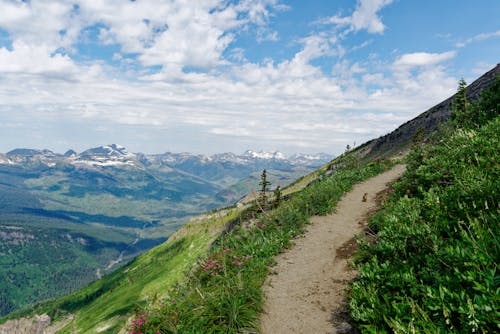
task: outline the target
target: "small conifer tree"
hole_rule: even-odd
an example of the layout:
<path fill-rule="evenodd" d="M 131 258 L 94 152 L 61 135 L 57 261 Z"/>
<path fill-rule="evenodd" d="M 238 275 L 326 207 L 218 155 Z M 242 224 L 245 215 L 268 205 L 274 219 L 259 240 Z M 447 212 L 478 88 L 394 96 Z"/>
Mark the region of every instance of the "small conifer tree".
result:
<path fill-rule="evenodd" d="M 280 186 L 278 185 L 275 190 L 274 193 L 274 198 L 273 205 L 274 207 L 278 207 L 281 201 L 281 195 L 282 197 Z"/>
<path fill-rule="evenodd" d="M 462 78 L 459 82 L 457 92 L 454 99 L 452 103 L 452 110 L 453 108 L 452 119 L 456 122 L 460 123 L 467 122 L 467 118 L 471 117 L 470 112 L 470 104 L 467 99 L 466 93 L 466 89 L 467 85 L 466 81 Z"/>
<path fill-rule="evenodd" d="M 421 127 L 419 127 L 415 132 L 412 139 L 414 147 L 422 144 L 425 138 L 425 132 L 423 128 Z"/>
<path fill-rule="evenodd" d="M 264 169 L 261 175 L 261 180 L 259 184 L 261 187 L 260 193 L 258 201 L 260 206 L 262 210 L 266 210 L 267 200 L 267 193 L 268 187 L 271 183 L 267 180 L 267 171 Z"/>

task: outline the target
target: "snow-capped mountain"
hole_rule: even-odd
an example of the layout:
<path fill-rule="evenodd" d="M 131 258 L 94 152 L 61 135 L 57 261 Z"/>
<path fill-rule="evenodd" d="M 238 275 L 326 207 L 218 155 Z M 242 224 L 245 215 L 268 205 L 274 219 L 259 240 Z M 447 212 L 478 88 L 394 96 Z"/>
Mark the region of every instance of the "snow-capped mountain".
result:
<path fill-rule="evenodd" d="M 268 168 L 288 166 L 297 166 L 318 167 L 330 161 L 333 157 L 327 154 L 322 153 L 314 154 L 294 154 L 288 158 L 282 153 L 278 151 L 271 152 L 246 150 L 243 154 L 239 155 L 230 152 L 215 154 L 210 156 L 187 153 L 175 153 L 167 152 L 163 154 L 152 155 L 146 156 L 152 163 L 159 163 L 173 167 L 192 165 L 208 165 L 219 164 L 226 165 L 230 164 L 234 165 L 257 166 L 264 168 Z"/>
<path fill-rule="evenodd" d="M 49 150 L 42 150 L 32 149 L 20 148 L 7 152 L 0 160 L 0 164 L 19 165 L 45 165 L 50 167 L 54 166 L 56 162 L 61 156 Z"/>
<path fill-rule="evenodd" d="M 47 150 L 25 149 L 26 148 L 15 149 L 0 156 L 0 164 L 19 165 L 44 165 L 49 167 L 53 167 L 58 163 L 65 164 L 69 164 L 77 166 L 140 166 L 141 164 L 137 155 L 128 151 L 125 147 L 116 144 L 112 144 L 89 149 L 79 154 L 73 150 L 68 150 L 65 154 L 60 154 Z"/>
<path fill-rule="evenodd" d="M 64 153 L 64 156 L 67 157 L 75 157 L 77 156 L 77 152 L 73 151 L 75 150 L 70 149 Z"/>
<path fill-rule="evenodd" d="M 10 160 L 8 158 L 5 154 L 1 154 L 0 152 L 0 164 L 10 164 Z"/>
<path fill-rule="evenodd" d="M 111 145 L 107 145 L 89 149 L 78 155 L 71 157 L 73 164 L 84 164 L 92 166 L 125 166 L 123 165 L 134 166 L 139 165 L 138 159 L 136 154 L 130 152 L 124 147 L 120 145 L 112 144 Z"/>
<path fill-rule="evenodd" d="M 332 156 L 323 153 L 315 154 L 295 154 L 287 158 L 284 154 L 278 151 L 271 152 L 247 150 L 241 155 L 228 152 L 216 154 L 209 156 L 184 152 L 180 153 L 167 152 L 163 154 L 146 155 L 141 153 L 130 153 L 123 145 L 111 144 L 88 149 L 80 153 L 70 150 L 63 154 L 55 153 L 49 150 L 41 150 L 20 148 L 13 150 L 5 154 L 0 155 L 0 164 L 19 165 L 27 164 L 44 165 L 52 168 L 58 164 L 69 164 L 81 168 L 113 167 L 144 168 L 151 166 L 165 166 L 178 169 L 196 175 L 209 175 L 222 174 L 229 169 L 241 168 L 246 173 L 251 170 L 268 169 L 278 169 L 285 170 L 295 167 L 306 167 L 311 168 L 320 166 L 331 160 Z"/>
<path fill-rule="evenodd" d="M 85 151 L 80 154 L 81 157 L 88 157 L 86 156 L 94 157 L 98 156 L 105 157 L 136 157 L 133 153 L 128 152 L 126 148 L 120 145 L 114 144 L 110 144 L 112 145 L 107 145 L 89 149 Z"/>
<path fill-rule="evenodd" d="M 244 152 L 243 156 L 248 157 L 260 159 L 268 159 L 285 160 L 286 158 L 284 154 L 278 151 L 272 152 L 268 152 L 260 151 L 258 152 L 250 150 L 246 150 L 248 151 Z"/>

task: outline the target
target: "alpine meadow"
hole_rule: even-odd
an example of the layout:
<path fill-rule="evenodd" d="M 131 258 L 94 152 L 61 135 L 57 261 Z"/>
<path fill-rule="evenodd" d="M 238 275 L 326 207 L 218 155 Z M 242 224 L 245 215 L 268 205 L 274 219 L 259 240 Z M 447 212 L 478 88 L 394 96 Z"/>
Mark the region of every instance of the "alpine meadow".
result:
<path fill-rule="evenodd" d="M 500 45 L 499 0 L 470 1 L 324 0 L 307 1 L 289 0 L 0 0 L 0 334 L 369 334 L 500 333 Z"/>

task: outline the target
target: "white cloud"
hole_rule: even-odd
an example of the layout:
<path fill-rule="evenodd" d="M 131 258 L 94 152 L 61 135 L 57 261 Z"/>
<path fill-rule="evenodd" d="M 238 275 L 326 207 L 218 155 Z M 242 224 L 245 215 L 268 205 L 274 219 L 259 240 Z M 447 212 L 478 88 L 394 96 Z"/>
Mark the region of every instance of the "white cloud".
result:
<path fill-rule="evenodd" d="M 234 3 L 223 0 L 201 0 L 197 1 L 175 0 L 151 0 L 133 1 L 111 0 L 107 1 L 79 0 L 72 2 L 53 0 L 39 0 L 27 2 L 0 0 L 0 27 L 8 32 L 12 41 L 43 48 L 51 54 L 63 49 L 70 53 L 80 37 L 83 29 L 89 27 L 99 27 L 99 39 L 104 44 L 118 44 L 124 53 L 136 53 L 141 64 L 147 66 L 159 65 L 164 66 L 166 72 L 178 76 L 185 67 L 193 67 L 207 69 L 225 63 L 222 54 L 233 41 L 235 29 L 244 29 L 251 24 L 262 27 L 268 22 L 273 10 L 284 10 L 277 0 L 244 0 Z M 276 40 L 277 34 L 271 31 L 255 37 L 261 40 Z"/>
<path fill-rule="evenodd" d="M 366 30 L 370 33 L 384 33 L 385 27 L 378 13 L 383 7 L 393 2 L 393 0 L 357 0 L 356 10 L 349 16 L 334 16 L 321 20 L 322 23 L 327 24 L 334 24 L 341 27 L 346 26 L 353 31 Z"/>
<path fill-rule="evenodd" d="M 21 77 L 13 72 L 0 78 L 0 85 L 12 87 L 9 92 L 0 92 L 0 98 L 6 106 L 15 105 L 18 110 L 15 114 L 0 106 L 1 117 L 10 123 L 20 123 L 17 112 L 26 112 L 32 120 L 45 124 L 49 122 L 77 123 L 91 133 L 104 124 L 111 128 L 144 126 L 150 134 L 161 130 L 162 142 L 166 144 L 203 137 L 207 143 L 219 136 L 248 148 L 267 143 L 291 151 L 301 150 L 324 150 L 337 153 L 355 140 L 359 143 L 382 134 L 452 93 L 456 87 L 456 80 L 448 77 L 440 65 L 422 67 L 415 73 L 408 71 L 395 71 L 383 74 L 362 63 L 351 63 L 344 61 L 338 66 L 336 76 L 327 76 L 309 62 L 322 53 L 319 41 L 309 38 L 293 59 L 281 62 L 247 63 L 232 66 L 229 73 L 221 74 L 185 74 L 182 81 L 125 82 L 108 78 L 97 71 L 72 82 L 39 76 Z M 199 150 L 209 151 L 214 149 L 211 145 L 199 143 L 205 147 Z M 114 139 L 127 144 L 128 138 Z M 367 89 L 366 85 L 376 85 L 377 89 Z M 387 63 L 386 69 L 392 70 L 394 65 Z M 358 79 L 352 75 L 357 73 L 363 74 Z M 98 139 L 106 134 L 95 134 Z M 183 129 L 183 133 L 178 134 L 177 129 Z"/>
<path fill-rule="evenodd" d="M 496 37 L 500 37 L 500 30 L 498 30 L 493 32 L 485 33 L 478 34 L 461 42 L 457 42 L 455 46 L 459 48 L 464 47 L 469 44 L 475 42 L 481 41 Z"/>
<path fill-rule="evenodd" d="M 270 31 L 267 29 L 258 29 L 257 32 L 257 36 L 256 38 L 257 42 L 261 43 L 267 41 L 275 42 L 279 40 L 279 35 L 277 31 Z"/>
<path fill-rule="evenodd" d="M 11 51 L 6 48 L 0 48 L 0 73 L 39 74 L 58 74 L 62 75 L 68 79 L 75 73 L 77 69 L 72 60 L 66 55 L 62 55 L 58 53 L 51 55 L 51 50 L 45 46 L 36 46 L 25 43 L 21 41 L 14 41 Z"/>
<path fill-rule="evenodd" d="M 442 62 L 455 56 L 453 52 L 404 54 L 394 61 L 383 62 L 371 59 L 352 63 L 342 57 L 345 51 L 339 43 L 340 37 L 324 32 L 298 39 L 299 51 L 282 60 L 247 61 L 243 48 L 233 48 L 233 42 L 241 31 L 270 33 L 269 39 L 277 38 L 267 25 L 275 10 L 286 10 L 275 0 L 244 0 L 239 2 L 219 0 L 177 0 L 163 1 L 79 0 L 75 8 L 65 1 L 41 0 L 26 3 L 0 0 L 0 5 L 7 10 L 0 12 L 0 27 L 8 31 L 13 41 L 12 48 L 0 48 L 0 119 L 7 124 L 39 124 L 46 132 L 29 131 L 25 134 L 52 142 L 66 143 L 80 133 L 82 138 L 130 143 L 151 141 L 149 151 L 158 151 L 187 142 L 206 152 L 237 143 L 243 148 L 264 148 L 268 145 L 290 151 L 301 149 L 339 153 L 354 140 L 361 142 L 382 134 L 446 97 L 456 88 L 456 81 L 448 75 Z M 89 27 L 99 28 L 100 42 L 118 45 L 122 52 L 113 53 L 113 59 L 131 71 L 117 74 L 121 69 L 99 61 L 78 62 L 72 49 L 83 37 L 81 32 Z M 353 14 L 337 23 L 348 29 L 382 33 L 384 28 L 377 11 L 392 1 L 359 1 Z M 338 57 L 332 73 L 325 73 L 315 62 L 321 57 Z M 150 71 L 141 65 L 162 65 L 162 71 Z M 186 67 L 195 67 L 203 70 L 185 73 Z M 223 135 L 225 142 L 216 147 L 211 143 L 220 140 Z M 137 53 L 137 60 L 124 53 Z M 128 74 L 134 80 L 125 80 Z"/>
<path fill-rule="evenodd" d="M 480 61 L 476 63 L 472 69 L 471 72 L 475 76 L 479 76 L 490 70 L 495 67 L 496 64 L 492 62 L 490 62 Z"/>
<path fill-rule="evenodd" d="M 395 66 L 400 67 L 408 67 L 425 66 L 434 65 L 450 59 L 456 57 L 456 51 L 449 51 L 442 53 L 431 53 L 421 52 L 411 53 L 405 54 L 399 57 L 394 63 Z"/>
<path fill-rule="evenodd" d="M 80 27 L 78 20 L 71 14 L 73 10 L 73 5 L 69 2 L 53 0 L 43 0 L 26 2 L 6 0 L 0 0 L 0 28 L 7 30 L 13 40 L 19 40 L 25 43 L 35 45 L 39 45 L 43 44 L 52 49 L 63 47 L 69 47 L 76 40 Z"/>

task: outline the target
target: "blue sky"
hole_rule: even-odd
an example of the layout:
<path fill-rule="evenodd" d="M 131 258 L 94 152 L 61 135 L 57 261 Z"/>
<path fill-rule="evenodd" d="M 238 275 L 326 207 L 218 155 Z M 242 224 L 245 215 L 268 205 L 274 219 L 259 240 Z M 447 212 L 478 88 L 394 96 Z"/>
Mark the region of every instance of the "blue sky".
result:
<path fill-rule="evenodd" d="M 150 153 L 187 151 L 201 153 L 253 150 L 280 150 L 286 153 L 322 151 L 338 155 L 346 147 L 384 134 L 452 94 L 462 77 L 470 82 L 500 61 L 500 2 L 496 0 L 468 1 L 334 0 L 289 1 L 281 0 L 101 0 L 62 1 L 58 0 L 0 0 L 0 153 L 19 147 L 46 148 L 61 152 L 71 148 L 79 151 L 102 144 L 119 143 L 136 152 Z"/>

